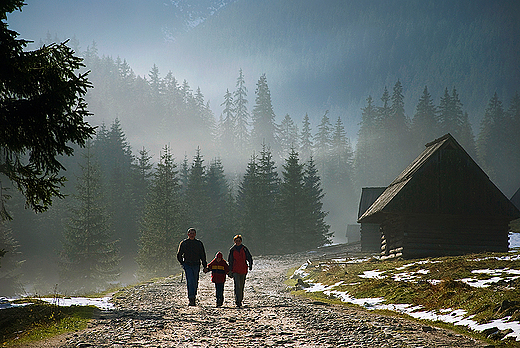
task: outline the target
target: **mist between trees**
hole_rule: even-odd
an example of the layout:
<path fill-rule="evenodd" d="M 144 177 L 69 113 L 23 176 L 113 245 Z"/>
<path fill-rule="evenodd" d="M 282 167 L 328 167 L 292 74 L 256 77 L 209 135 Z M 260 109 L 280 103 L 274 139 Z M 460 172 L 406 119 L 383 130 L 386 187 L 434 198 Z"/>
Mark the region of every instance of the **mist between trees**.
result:
<path fill-rule="evenodd" d="M 86 148 L 76 150 L 75 156 L 62 158 L 68 180 L 63 191 L 68 197 L 55 202 L 48 212 L 36 215 L 24 207 L 23 197 L 14 194 L 7 206 L 15 219 L 2 225 L 2 242 L 8 252 L 2 260 L 2 294 L 13 293 L 21 280 L 30 291 L 43 293 L 51 291 L 57 283 L 61 292 L 82 292 L 104 288 L 117 281 L 130 282 L 143 278 L 168 275 L 178 271 L 175 255 L 178 244 L 184 237 L 188 227 L 196 227 L 198 236 L 205 244 L 209 259 L 218 250 L 227 251 L 235 234 L 243 233 L 245 243 L 254 254 L 286 253 L 314 248 L 331 241 L 333 234 L 343 236 L 348 223 L 355 223 L 361 187 L 386 186 L 421 152 L 425 144 L 448 132 L 452 134 L 509 198 L 520 185 L 520 97 L 517 92 L 506 110 L 495 93 L 490 100 L 478 132 L 475 137 L 456 89 L 446 89 L 436 107 L 426 86 L 411 119 L 405 115 L 403 87 L 398 80 L 390 91 L 385 87 L 378 101 L 368 95 L 361 117 L 355 149 L 347 136 L 341 116 L 332 121 L 325 110 L 318 125 L 312 126 L 308 115 L 304 115 L 300 128 L 289 114 L 277 123 L 266 75 L 260 76 L 255 89 L 255 102 L 249 112 L 244 72 L 239 69 L 235 90 L 223 92 L 223 112 L 216 120 L 199 87 L 194 94 L 186 80 L 180 85 L 170 72 L 162 79 L 157 66 L 153 67 L 148 77 L 135 76 L 126 61 L 98 56 L 94 45 L 83 54 L 94 88 L 86 97 L 96 120 L 112 120 L 110 126 L 101 123 L 94 138 Z M 143 147 L 135 154 L 123 128 L 131 130 L 132 139 L 146 138 L 150 147 L 162 142 L 158 156 Z M 185 151 L 195 151 L 195 155 L 188 158 Z"/>

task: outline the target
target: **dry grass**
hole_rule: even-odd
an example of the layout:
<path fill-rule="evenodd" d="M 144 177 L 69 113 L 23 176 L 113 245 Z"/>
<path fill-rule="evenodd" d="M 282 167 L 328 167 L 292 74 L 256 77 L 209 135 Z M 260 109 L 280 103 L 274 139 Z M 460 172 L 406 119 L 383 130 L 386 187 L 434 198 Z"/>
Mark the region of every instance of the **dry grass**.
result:
<path fill-rule="evenodd" d="M 484 254 L 414 260 L 391 260 L 381 261 L 376 258 L 371 258 L 361 262 L 331 260 L 312 263 L 305 271 L 309 274 L 302 281 L 330 285 L 341 283 L 335 290 L 345 291 L 356 298 L 384 298 L 387 304 L 410 304 L 422 306 L 425 310 L 456 309 L 463 309 L 470 315 L 476 316 L 472 319 L 482 323 L 495 319 L 510 317 L 514 321 L 520 320 L 520 278 L 513 279 L 520 274 L 508 274 L 508 270 L 520 270 L 520 252 L 504 254 Z M 460 280 L 470 278 L 476 280 L 488 280 L 496 275 L 502 278 L 499 282 L 489 283 L 489 287 L 476 287 Z M 368 271 L 378 271 L 379 277 L 367 278 L 361 277 Z M 473 272 L 473 270 L 499 270 L 493 275 L 484 272 Z M 325 295 L 305 294 L 314 298 L 326 299 Z M 512 261 L 503 257 L 517 256 Z M 517 343 L 500 343 L 504 346 Z"/>

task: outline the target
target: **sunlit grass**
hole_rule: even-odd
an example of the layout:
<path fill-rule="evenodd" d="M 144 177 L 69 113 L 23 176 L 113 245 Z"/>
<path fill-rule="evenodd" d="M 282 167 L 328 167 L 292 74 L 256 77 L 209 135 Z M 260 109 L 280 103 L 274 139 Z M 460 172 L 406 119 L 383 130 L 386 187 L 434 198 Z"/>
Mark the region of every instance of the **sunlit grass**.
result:
<path fill-rule="evenodd" d="M 55 305 L 43 303 L 38 303 L 20 307 L 16 307 L 0 310 L 0 343 L 2 347 L 8 347 L 20 345 L 24 343 L 42 340 L 54 336 L 69 332 L 79 331 L 85 328 L 97 309 L 90 306 L 82 306 L 60 307 Z"/>
<path fill-rule="evenodd" d="M 303 277 L 304 282 L 320 283 L 328 286 L 340 283 L 334 290 L 344 291 L 356 298 L 383 298 L 387 304 L 409 304 L 420 306 L 426 310 L 459 309 L 465 310 L 470 315 L 475 315 L 473 320 L 482 323 L 495 319 L 511 317 L 511 321 L 520 321 L 520 278 L 514 279 L 515 274 L 508 278 L 494 283 L 489 283 L 487 287 L 477 287 L 469 285 L 475 280 L 488 280 L 493 276 L 486 273 L 471 273 L 475 270 L 496 270 L 504 272 L 510 270 L 520 270 L 520 252 L 503 254 L 484 254 L 412 260 L 390 260 L 382 261 L 376 258 L 371 258 L 361 262 L 353 262 L 353 260 L 334 260 L 313 262 L 303 271 L 309 275 Z M 333 303 L 338 302 L 320 292 L 306 292 L 300 289 L 295 294 Z M 501 342 L 502 346 L 520 346 L 518 342 L 512 343 Z M 297 286 L 296 278 L 293 283 L 288 285 Z M 500 259 L 504 257 L 513 257 L 513 259 Z M 460 281 L 466 278 L 466 282 Z"/>

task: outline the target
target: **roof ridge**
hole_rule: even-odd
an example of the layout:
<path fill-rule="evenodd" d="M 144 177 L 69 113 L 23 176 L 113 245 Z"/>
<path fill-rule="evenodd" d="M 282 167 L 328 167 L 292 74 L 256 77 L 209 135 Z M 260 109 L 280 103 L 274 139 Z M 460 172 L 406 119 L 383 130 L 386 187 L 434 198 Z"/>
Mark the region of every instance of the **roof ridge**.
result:
<path fill-rule="evenodd" d="M 451 133 L 447 133 L 441 137 L 434 140 L 426 144 L 425 143 L 425 147 L 428 147 L 433 145 L 439 142 L 446 140 L 448 138 L 452 138 L 453 140 L 453 135 L 452 137 Z"/>

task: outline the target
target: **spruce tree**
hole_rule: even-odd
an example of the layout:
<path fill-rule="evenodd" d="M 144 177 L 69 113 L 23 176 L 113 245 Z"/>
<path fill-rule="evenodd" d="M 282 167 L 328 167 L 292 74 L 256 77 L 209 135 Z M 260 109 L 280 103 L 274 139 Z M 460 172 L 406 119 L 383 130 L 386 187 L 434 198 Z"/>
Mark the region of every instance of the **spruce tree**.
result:
<path fill-rule="evenodd" d="M 301 233 L 302 243 L 310 248 L 320 246 L 330 242 L 331 240 L 332 232 L 330 232 L 330 226 L 326 223 L 325 219 L 328 213 L 323 210 L 323 201 L 325 194 L 321 185 L 321 180 L 313 158 L 311 157 L 305 166 L 304 179 L 304 186 L 306 197 L 306 207 L 308 211 L 306 215 L 306 222 Z"/>
<path fill-rule="evenodd" d="M 298 130 L 297 126 L 292 119 L 289 114 L 286 114 L 280 125 L 279 138 L 282 152 L 282 156 L 287 156 L 291 151 L 291 149 L 299 147 Z"/>
<path fill-rule="evenodd" d="M 228 197 L 230 189 L 224 173 L 224 168 L 220 159 L 217 158 L 211 161 L 207 174 L 207 190 L 209 198 L 209 208 L 206 212 L 204 220 L 208 230 L 205 236 L 204 242 L 209 252 L 224 250 L 229 245 L 231 237 L 227 229 L 230 228 L 228 223 L 229 219 L 226 215 L 228 207 Z"/>
<path fill-rule="evenodd" d="M 206 147 L 211 149 L 214 148 L 215 143 L 215 139 L 217 132 L 217 128 L 214 116 L 211 110 L 209 103 L 204 101 L 204 97 L 199 87 L 198 87 L 194 96 L 195 106 L 194 112 L 195 114 L 195 119 L 191 126 L 196 127 L 197 131 L 194 135 L 197 139 L 203 139 Z"/>
<path fill-rule="evenodd" d="M 236 82 L 236 88 L 237 88 L 233 94 L 233 98 L 235 115 L 235 130 L 234 128 L 236 143 L 236 148 L 243 159 L 249 153 L 250 143 L 248 127 L 250 122 L 250 116 L 247 107 L 248 100 L 247 99 L 247 89 L 245 85 L 245 79 L 241 68 L 239 71 L 239 75 Z"/>
<path fill-rule="evenodd" d="M 143 147 L 139 152 L 139 156 L 136 156 L 132 164 L 132 199 L 136 212 L 136 221 L 140 221 L 143 216 L 146 200 L 146 195 L 147 195 L 153 174 L 153 165 L 151 162 L 152 156 L 150 156 L 148 151 Z"/>
<path fill-rule="evenodd" d="M 221 121 L 219 127 L 219 143 L 222 150 L 222 156 L 227 158 L 232 157 L 236 152 L 236 146 L 237 142 L 235 138 L 235 121 L 233 101 L 233 97 L 230 91 L 226 89 L 226 93 L 224 96 L 224 102 L 220 105 L 224 107 L 221 116 Z"/>
<path fill-rule="evenodd" d="M 379 131 L 378 109 L 373 103 L 372 97 L 368 95 L 367 104 L 362 110 L 362 117 L 358 134 L 358 138 L 354 161 L 355 178 L 356 186 L 360 187 L 380 185 L 378 171 L 379 170 L 378 161 L 379 152 L 377 151 L 379 143 L 378 141 Z"/>
<path fill-rule="evenodd" d="M 119 119 L 115 119 L 109 130 L 103 125 L 97 135 L 93 143 L 93 151 L 99 163 L 103 182 L 106 187 L 106 197 L 110 219 L 110 223 L 113 228 L 114 238 L 119 240 L 120 251 L 123 258 L 127 257 L 133 259 L 137 251 L 138 227 L 137 217 L 138 215 L 137 208 L 134 204 L 132 192 L 134 188 L 131 184 L 132 176 L 133 178 L 132 167 L 133 157 L 129 143 L 127 141 Z M 124 265 L 130 264 L 125 260 Z"/>
<path fill-rule="evenodd" d="M 266 74 L 263 74 L 257 83 L 255 103 L 252 112 L 252 117 L 251 144 L 252 148 L 257 148 L 260 144 L 265 144 L 271 148 L 271 151 L 277 155 L 280 153 L 279 139 L 277 138 L 278 128 L 275 122 L 275 114 L 272 105 L 271 96 L 267 82 Z"/>
<path fill-rule="evenodd" d="M 311 127 L 308 114 L 304 114 L 302 130 L 300 138 L 300 149 L 301 159 L 305 161 L 309 159 L 313 153 L 313 143 L 312 136 Z"/>
<path fill-rule="evenodd" d="M 255 248 L 259 254 L 271 254 L 279 251 L 278 245 L 279 243 L 274 237 L 279 229 L 279 219 L 278 215 L 277 202 L 279 190 L 279 181 L 272 155 L 267 145 L 263 144 L 260 157 L 253 155 L 247 166 L 246 171 L 240 184 L 237 197 L 237 204 L 240 215 L 240 228 L 242 233 L 251 241 L 249 244 Z"/>
<path fill-rule="evenodd" d="M 309 204 L 304 186 L 304 165 L 300 163 L 298 153 L 292 149 L 283 166 L 282 175 L 282 180 L 280 184 L 280 190 L 279 203 L 281 227 L 284 232 L 284 238 L 279 242 L 279 246 L 287 252 L 303 251 L 312 246 L 306 245 L 301 242 L 306 239 L 301 235 L 306 229 L 306 224 L 309 223 L 308 218 L 309 208 L 305 205 Z"/>
<path fill-rule="evenodd" d="M 162 106 L 163 96 L 162 98 L 164 88 L 163 87 L 163 82 L 160 76 L 159 72 L 159 68 L 154 64 L 148 75 L 151 94 L 151 101 L 154 110 L 160 114 L 163 112 L 163 104 Z"/>
<path fill-rule="evenodd" d="M 24 50 L 30 41 L 17 39 L 18 33 L 8 28 L 7 14 L 22 9 L 24 2 L 19 0 L 3 0 L 0 6 L 0 147 L 0 172 L 1 180 L 9 182 L 24 195 L 28 207 L 37 212 L 43 212 L 51 206 L 53 197 L 64 198 L 60 191 L 66 180 L 62 173 L 64 168 L 58 158 L 63 155 L 70 156 L 74 150 L 71 144 L 84 146 L 86 142 L 95 132 L 95 128 L 89 125 L 85 118 L 90 115 L 84 98 L 88 90 L 92 85 L 87 78 L 88 72 L 76 74 L 78 70 L 84 68 L 83 59 L 75 56 L 73 50 L 64 43 L 52 43 L 33 51 Z M 0 186 L 0 220 L 11 219 L 4 206 L 6 196 Z"/>
<path fill-rule="evenodd" d="M 325 171 L 326 165 L 330 155 L 332 136 L 332 125 L 328 116 L 328 109 L 323 116 L 318 127 L 318 130 L 314 137 L 314 151 L 317 163 L 322 173 Z"/>
<path fill-rule="evenodd" d="M 331 182 L 338 183 L 352 182 L 353 172 L 353 161 L 354 153 L 349 138 L 348 138 L 341 119 L 339 116 L 333 130 L 331 141 L 331 148 L 329 166 L 328 175 Z"/>
<path fill-rule="evenodd" d="M 136 260 L 139 266 L 140 277 L 161 276 L 167 276 L 173 273 L 177 264 L 175 251 L 180 241 L 184 236 L 186 222 L 179 191 L 178 174 L 174 160 L 169 148 L 165 146 L 161 155 L 152 179 L 150 190 L 147 196 L 144 214 L 141 224 L 141 231 L 138 255 Z"/>
<path fill-rule="evenodd" d="M 202 239 L 209 235 L 211 227 L 206 219 L 210 204 L 210 199 L 208 193 L 208 185 L 206 168 L 204 165 L 204 160 L 199 147 L 198 147 L 190 168 L 185 195 L 185 202 L 188 215 L 188 225 L 193 227 L 197 230 L 198 236 Z"/>
<path fill-rule="evenodd" d="M 343 231 L 348 222 L 354 220 L 355 216 L 351 213 L 355 211 L 359 201 L 359 195 L 354 192 L 353 167 L 353 159 L 354 153 L 349 139 L 346 134 L 343 124 L 339 116 L 334 126 L 332 137 L 330 154 L 326 169 L 322 176 L 324 189 L 329 193 L 323 203 L 331 213 L 328 221 L 334 231 Z"/>
<path fill-rule="evenodd" d="M 90 145 L 88 143 L 84 156 L 84 162 L 81 166 L 81 174 L 77 181 L 77 194 L 73 195 L 74 203 L 70 207 L 70 219 L 67 223 L 63 238 L 60 267 L 60 277 L 64 286 L 74 292 L 87 292 L 106 288 L 109 281 L 115 280 L 118 275 L 119 256 L 115 241 L 112 236 L 106 197 L 99 166 L 95 161 Z"/>
<path fill-rule="evenodd" d="M 459 136 L 459 141 L 462 146 L 471 157 L 476 160 L 477 158 L 477 154 L 476 147 L 475 138 L 469 118 L 468 113 L 464 111 L 462 118 L 461 132 Z"/>
<path fill-rule="evenodd" d="M 278 242 L 275 237 L 279 228 L 279 212 L 277 204 L 279 192 L 279 178 L 272 152 L 266 144 L 262 144 L 262 149 L 258 162 L 259 188 L 257 203 L 259 206 L 258 216 L 261 220 L 260 231 L 262 234 L 260 249 L 262 253 L 272 253 L 277 251 Z"/>
<path fill-rule="evenodd" d="M 507 133 L 506 137 L 507 141 L 506 151 L 508 159 L 508 168 L 505 170 L 514 173 L 520 173 L 520 130 L 520 95 L 517 91 L 512 98 L 507 112 L 507 123 L 506 127 Z M 517 190 L 520 185 L 518 177 L 516 182 L 510 182 L 504 189 L 504 193 L 511 197 L 513 193 Z M 511 181 L 515 180 L 511 178 Z"/>
<path fill-rule="evenodd" d="M 412 139 L 418 153 L 422 152 L 426 144 L 434 140 L 442 135 L 437 120 L 437 112 L 427 86 L 425 86 L 423 93 L 418 102 L 411 126 Z"/>
<path fill-rule="evenodd" d="M 457 101 L 453 99 L 453 95 L 451 95 L 446 87 L 444 93 L 440 100 L 439 109 L 439 119 L 441 130 L 443 134 L 449 133 L 457 139 L 459 138 L 461 127 L 461 121 L 458 114 L 456 106 L 457 106 Z M 455 87 L 453 91 L 455 92 Z"/>
<path fill-rule="evenodd" d="M 245 236 L 251 241 L 250 245 L 257 249 L 260 246 L 262 238 L 261 220 L 263 216 L 259 215 L 260 207 L 257 203 L 257 200 L 260 194 L 260 180 L 258 162 L 257 156 L 253 154 L 248 163 L 242 179 L 239 184 L 236 202 L 237 205 L 239 232 Z"/>
<path fill-rule="evenodd" d="M 184 195 L 186 192 L 188 184 L 190 169 L 190 168 L 187 155 L 185 154 L 180 168 L 179 177 L 180 193 Z"/>
<path fill-rule="evenodd" d="M 489 102 L 482 120 L 480 130 L 477 141 L 478 158 L 482 167 L 494 182 L 500 187 L 508 181 L 502 174 L 509 175 L 500 170 L 501 168 L 508 167 L 506 156 L 506 152 L 507 132 L 505 128 L 506 120 L 506 115 L 501 102 L 498 97 L 496 91 Z"/>
<path fill-rule="evenodd" d="M 388 183 L 396 177 L 419 153 L 412 153 L 410 149 L 410 140 L 409 123 L 405 114 L 403 88 L 399 80 L 394 85 L 391 98 L 390 117 L 384 125 L 385 129 L 387 150 L 391 151 L 388 154 L 389 158 L 388 167 L 386 171 L 389 175 L 386 179 Z"/>

